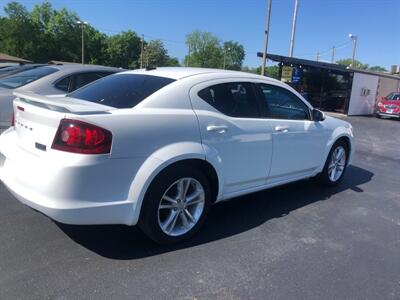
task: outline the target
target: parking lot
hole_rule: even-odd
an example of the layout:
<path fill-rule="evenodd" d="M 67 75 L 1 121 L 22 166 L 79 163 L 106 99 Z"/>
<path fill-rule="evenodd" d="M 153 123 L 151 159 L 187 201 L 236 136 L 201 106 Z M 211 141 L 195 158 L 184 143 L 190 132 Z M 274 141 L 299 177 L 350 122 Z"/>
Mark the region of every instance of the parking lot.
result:
<path fill-rule="evenodd" d="M 342 117 L 352 123 L 355 129 L 357 148 L 355 160 L 339 186 L 332 188 L 323 188 L 308 180 L 257 193 L 214 206 L 207 223 L 199 235 L 190 241 L 176 246 L 161 247 L 148 240 L 138 229 L 124 226 L 74 226 L 59 224 L 21 204 L 0 183 L 0 299 L 68 299 L 88 298 L 105 299 L 115 298 L 144 299 L 242 299 L 400 299 L 400 121 L 361 117 Z"/>

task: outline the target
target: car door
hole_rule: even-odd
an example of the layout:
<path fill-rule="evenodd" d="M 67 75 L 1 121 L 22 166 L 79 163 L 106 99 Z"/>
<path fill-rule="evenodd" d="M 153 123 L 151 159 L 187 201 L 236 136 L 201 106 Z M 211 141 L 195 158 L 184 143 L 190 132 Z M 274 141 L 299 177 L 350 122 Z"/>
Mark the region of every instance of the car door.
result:
<path fill-rule="evenodd" d="M 321 165 L 326 144 L 328 140 L 329 136 L 322 123 L 312 121 L 311 110 L 302 99 L 286 88 L 279 85 L 259 83 L 257 85 L 261 100 L 263 104 L 265 118 L 270 122 L 272 128 L 273 144 L 273 156 L 270 171 L 268 178 L 268 183 L 272 183 L 300 178 L 312 174 Z"/>
<path fill-rule="evenodd" d="M 210 81 L 196 85 L 190 91 L 191 102 L 198 119 L 203 146 L 205 150 L 207 160 L 212 160 L 222 174 L 224 183 L 222 193 L 227 194 L 264 185 L 270 168 L 272 151 L 271 128 L 269 122 L 262 118 L 260 103 L 255 94 L 254 85 L 250 82 L 245 82 L 241 80 L 230 80 Z"/>

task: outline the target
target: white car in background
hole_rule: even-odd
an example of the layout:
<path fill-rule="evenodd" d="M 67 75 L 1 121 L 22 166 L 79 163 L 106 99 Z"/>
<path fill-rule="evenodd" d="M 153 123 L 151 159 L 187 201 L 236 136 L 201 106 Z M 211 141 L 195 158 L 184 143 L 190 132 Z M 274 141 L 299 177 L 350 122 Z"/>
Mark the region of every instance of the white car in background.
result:
<path fill-rule="evenodd" d="M 274 79 L 240 72 L 190 68 L 160 68 L 151 70 L 139 70 L 120 73 L 98 80 L 62 98 L 54 99 L 30 93 L 15 93 L 18 98 L 14 101 L 15 125 L 0 136 L 0 179 L 19 200 L 57 221 L 72 224 L 138 224 L 147 235 L 159 243 L 177 242 L 190 237 L 199 229 L 213 203 L 302 179 L 316 177 L 326 184 L 333 185 L 340 181 L 353 156 L 354 146 L 352 128 L 349 123 L 327 116 L 315 109 L 290 87 Z"/>
<path fill-rule="evenodd" d="M 12 92 L 32 92 L 43 95 L 64 95 L 77 89 L 93 81 L 108 75 L 123 71 L 123 69 L 92 65 L 68 64 L 63 65 L 53 65 L 41 66 L 13 74 L 6 77 L 0 78 L 0 128 L 9 127 L 11 123 L 12 113 L 12 101 L 15 97 Z M 30 66 L 25 66 L 21 68 L 27 68 Z"/>

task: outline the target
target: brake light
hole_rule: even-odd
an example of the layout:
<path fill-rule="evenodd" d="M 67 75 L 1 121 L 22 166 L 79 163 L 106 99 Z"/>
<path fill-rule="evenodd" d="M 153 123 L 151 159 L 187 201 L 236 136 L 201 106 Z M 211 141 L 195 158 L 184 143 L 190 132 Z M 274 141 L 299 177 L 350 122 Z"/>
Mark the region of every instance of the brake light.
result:
<path fill-rule="evenodd" d="M 87 154 L 103 154 L 110 153 L 112 141 L 112 133 L 109 131 L 100 127 L 85 122 L 68 119 L 62 119 L 59 126 L 52 145 L 52 149 L 74 153 Z"/>
<path fill-rule="evenodd" d="M 384 105 L 383 106 L 382 102 L 378 102 L 377 106 L 378 104 L 378 107 L 383 107 Z"/>

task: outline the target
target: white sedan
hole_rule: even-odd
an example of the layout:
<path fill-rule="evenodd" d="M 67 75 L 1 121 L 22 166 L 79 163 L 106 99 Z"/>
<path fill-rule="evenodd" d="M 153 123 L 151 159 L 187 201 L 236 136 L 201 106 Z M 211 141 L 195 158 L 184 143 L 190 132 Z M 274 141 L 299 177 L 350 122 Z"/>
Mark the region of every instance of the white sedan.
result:
<path fill-rule="evenodd" d="M 57 221 L 70 224 L 114 224 L 139 225 L 148 236 L 160 243 L 177 242 L 192 236 L 200 227 L 213 203 L 306 178 L 316 177 L 327 185 L 338 184 L 353 157 L 354 149 L 352 126 L 347 122 L 330 117 L 315 109 L 292 88 L 277 80 L 246 73 L 208 69 L 184 68 L 157 68 L 159 69 L 129 71 L 109 76 L 94 82 L 64 97 L 48 97 L 31 93 L 17 94 L 14 103 L 15 125 L 0 135 L 0 178 L 8 189 L 21 201 Z"/>

